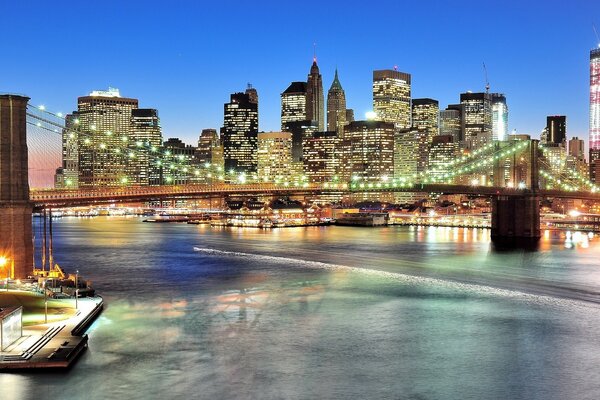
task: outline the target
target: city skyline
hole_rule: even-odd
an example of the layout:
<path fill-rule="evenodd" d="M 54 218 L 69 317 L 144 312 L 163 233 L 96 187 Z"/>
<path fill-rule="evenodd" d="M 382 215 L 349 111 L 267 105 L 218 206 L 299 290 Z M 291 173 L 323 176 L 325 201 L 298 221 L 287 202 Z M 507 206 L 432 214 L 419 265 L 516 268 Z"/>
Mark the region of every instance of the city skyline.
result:
<path fill-rule="evenodd" d="M 447 9 L 437 2 L 431 7 L 385 3 L 378 7 L 390 11 L 381 15 L 374 9 L 337 3 L 321 5 L 318 15 L 297 32 L 293 32 L 289 14 L 297 11 L 293 5 L 281 5 L 267 14 L 261 12 L 269 5 L 265 3 L 254 7 L 240 3 L 226 10 L 217 5 L 178 4 L 158 14 L 152 7 L 141 9 L 132 5 L 117 5 L 100 10 L 90 19 L 91 7 L 80 4 L 59 8 L 41 4 L 26 14 L 21 4 L 3 5 L 9 28 L 22 17 L 36 26 L 47 21 L 61 21 L 42 37 L 34 31 L 24 32 L 20 42 L 6 44 L 7 57 L 22 60 L 18 65 L 2 65 L 1 70 L 10 80 L 0 81 L 0 91 L 28 93 L 35 105 L 44 104 L 51 110 L 64 112 L 74 109 L 76 98 L 95 90 L 117 87 L 124 96 L 140 98 L 140 107 L 158 108 L 165 138 L 180 137 L 187 143 L 195 143 L 202 129 L 222 127 L 222 106 L 231 94 L 252 83 L 261 95 L 259 131 L 278 131 L 280 124 L 280 95 L 292 82 L 305 79 L 312 61 L 314 44 L 324 87 L 330 87 L 336 66 L 346 94 L 347 108 L 354 109 L 357 121 L 372 109 L 371 76 L 373 70 L 397 68 L 412 75 L 413 98 L 432 98 L 439 101 L 440 109 L 458 102 L 460 92 L 485 90 L 484 61 L 487 65 L 492 92 L 505 93 L 510 111 L 509 129 L 537 137 L 544 127 L 547 114 L 568 116 L 567 136 L 587 139 L 589 126 L 589 50 L 597 45 L 592 26 L 594 15 L 600 16 L 600 5 L 578 2 L 568 10 L 553 6 L 556 2 L 545 2 L 543 7 L 508 2 L 502 8 L 471 3 Z M 245 22 L 253 26 L 250 44 L 235 40 Z M 365 24 L 358 29 L 347 24 L 360 14 Z M 542 21 L 560 17 L 561 25 L 548 27 Z M 160 29 L 148 28 L 147 20 L 160 22 Z M 495 30 L 494 35 L 473 34 L 483 29 Z M 75 47 L 78 51 L 76 60 L 69 56 Z M 328 28 L 332 23 L 340 28 L 333 32 Z M 94 46 L 89 46 L 89 37 L 94 37 Z M 72 35 L 83 30 L 87 35 Z"/>

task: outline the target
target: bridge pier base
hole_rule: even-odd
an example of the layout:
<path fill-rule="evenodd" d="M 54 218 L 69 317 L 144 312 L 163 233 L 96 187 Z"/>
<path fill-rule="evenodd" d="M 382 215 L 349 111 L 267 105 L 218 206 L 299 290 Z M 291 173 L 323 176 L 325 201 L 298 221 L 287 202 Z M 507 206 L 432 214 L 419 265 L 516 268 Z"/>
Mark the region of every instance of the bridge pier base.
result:
<path fill-rule="evenodd" d="M 9 276 L 16 279 L 24 278 L 31 274 L 33 269 L 32 216 L 32 206 L 29 200 L 28 165 L 28 156 L 26 130 L 26 109 L 29 98 L 16 95 L 5 94 L 0 96 L 0 255 L 6 261 L 4 266 L 0 268 L 0 279 Z"/>
<path fill-rule="evenodd" d="M 492 218 L 491 237 L 494 242 L 507 242 L 514 241 L 515 244 L 537 242 L 541 235 L 540 229 L 539 196 L 535 195 L 513 196 L 504 196 L 501 195 L 492 197 Z"/>

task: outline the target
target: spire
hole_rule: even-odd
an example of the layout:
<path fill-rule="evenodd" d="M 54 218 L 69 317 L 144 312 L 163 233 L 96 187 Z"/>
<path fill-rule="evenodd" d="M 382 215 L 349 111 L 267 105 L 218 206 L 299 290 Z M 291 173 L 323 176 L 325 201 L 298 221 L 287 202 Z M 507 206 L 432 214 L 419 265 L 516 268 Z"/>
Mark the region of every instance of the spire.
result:
<path fill-rule="evenodd" d="M 334 79 L 331 85 L 330 90 L 330 91 L 334 89 L 343 90 L 340 82 L 338 76 L 338 72 L 337 67 L 335 70 Z"/>

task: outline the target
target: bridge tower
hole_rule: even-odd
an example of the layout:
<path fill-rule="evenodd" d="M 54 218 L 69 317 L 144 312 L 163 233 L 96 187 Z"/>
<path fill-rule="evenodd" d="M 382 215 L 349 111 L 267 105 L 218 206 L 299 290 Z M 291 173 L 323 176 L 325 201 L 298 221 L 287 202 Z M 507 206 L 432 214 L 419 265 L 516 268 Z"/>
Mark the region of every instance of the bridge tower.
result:
<path fill-rule="evenodd" d="M 527 242 L 536 241 L 540 238 L 541 234 L 540 229 L 540 211 L 538 153 L 538 140 L 531 140 L 529 147 L 529 172 L 527 181 L 528 189 L 523 190 L 522 194 L 499 195 L 492 197 L 492 221 L 491 234 L 492 240 L 499 241 L 517 241 L 526 240 Z"/>
<path fill-rule="evenodd" d="M 29 98 L 24 96 L 9 94 L 0 94 L 0 255 L 8 261 L 0 272 L 0 279 L 10 275 L 13 279 L 24 278 L 32 273 L 33 265 L 32 222 L 32 212 L 33 208 L 29 198 L 28 165 L 28 155 L 26 129 L 26 109 Z"/>

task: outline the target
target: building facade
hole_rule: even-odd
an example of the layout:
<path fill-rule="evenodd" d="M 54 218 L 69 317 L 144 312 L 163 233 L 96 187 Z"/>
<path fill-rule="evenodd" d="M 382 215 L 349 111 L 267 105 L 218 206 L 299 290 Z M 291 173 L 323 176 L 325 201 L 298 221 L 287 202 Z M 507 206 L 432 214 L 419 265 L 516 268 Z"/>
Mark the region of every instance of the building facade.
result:
<path fill-rule="evenodd" d="M 285 131 L 285 127 L 289 122 L 298 121 L 302 121 L 306 120 L 306 110 L 307 82 L 292 82 L 288 87 L 281 95 L 281 129 Z"/>
<path fill-rule="evenodd" d="M 492 140 L 497 140 L 504 141 L 508 140 L 508 109 L 505 95 L 498 93 L 491 93 L 492 109 Z"/>
<path fill-rule="evenodd" d="M 477 93 L 468 92 L 460 94 L 460 101 L 463 108 L 464 130 L 464 146 L 470 150 L 476 150 L 484 146 L 492 141 L 492 96 L 488 93 Z"/>
<path fill-rule="evenodd" d="M 313 136 L 305 139 L 303 146 L 303 170 L 310 183 L 317 183 L 334 182 L 340 180 L 338 175 L 342 161 L 341 140 L 335 131 L 328 131 L 324 132 L 315 132 Z"/>
<path fill-rule="evenodd" d="M 436 100 L 427 98 L 412 99 L 412 127 L 417 129 L 426 133 L 426 137 L 427 143 L 431 143 L 434 137 L 439 134 L 439 102 Z"/>
<path fill-rule="evenodd" d="M 154 185 L 158 184 L 159 178 L 157 174 L 156 162 L 159 158 L 160 150 L 162 143 L 162 133 L 157 109 L 132 109 L 131 128 L 132 143 L 129 145 L 133 147 L 135 151 L 130 152 L 128 166 L 128 178 L 131 184 L 144 186 L 152 184 Z"/>
<path fill-rule="evenodd" d="M 224 104 L 224 125 L 221 129 L 221 134 L 223 145 L 224 168 L 229 172 L 248 173 L 256 173 L 258 161 L 257 159 L 258 139 L 258 109 L 257 96 L 254 96 L 255 88 L 252 93 L 248 91 L 231 94 L 230 102 Z"/>
<path fill-rule="evenodd" d="M 288 132 L 260 132 L 258 135 L 258 171 L 259 179 L 271 181 L 278 179 L 284 179 L 291 176 L 292 150 L 292 135 Z"/>
<path fill-rule="evenodd" d="M 364 181 L 379 181 L 382 179 L 393 178 L 394 172 L 394 136 L 395 128 L 393 124 L 380 121 L 355 121 L 347 125 L 345 132 L 345 145 L 348 150 L 347 162 L 350 169 L 352 178 Z"/>
<path fill-rule="evenodd" d="M 397 129 L 405 129 L 411 127 L 411 75 L 406 73 L 395 70 L 375 70 L 373 73 L 373 110 L 376 114 L 376 119 L 384 122 L 393 123 Z"/>
<path fill-rule="evenodd" d="M 593 182 L 600 183 L 600 48 L 590 50 L 590 116 L 589 139 L 589 149 L 590 177 Z"/>
<path fill-rule="evenodd" d="M 546 145 L 561 145 L 566 147 L 566 116 L 547 116 L 546 135 Z"/>

